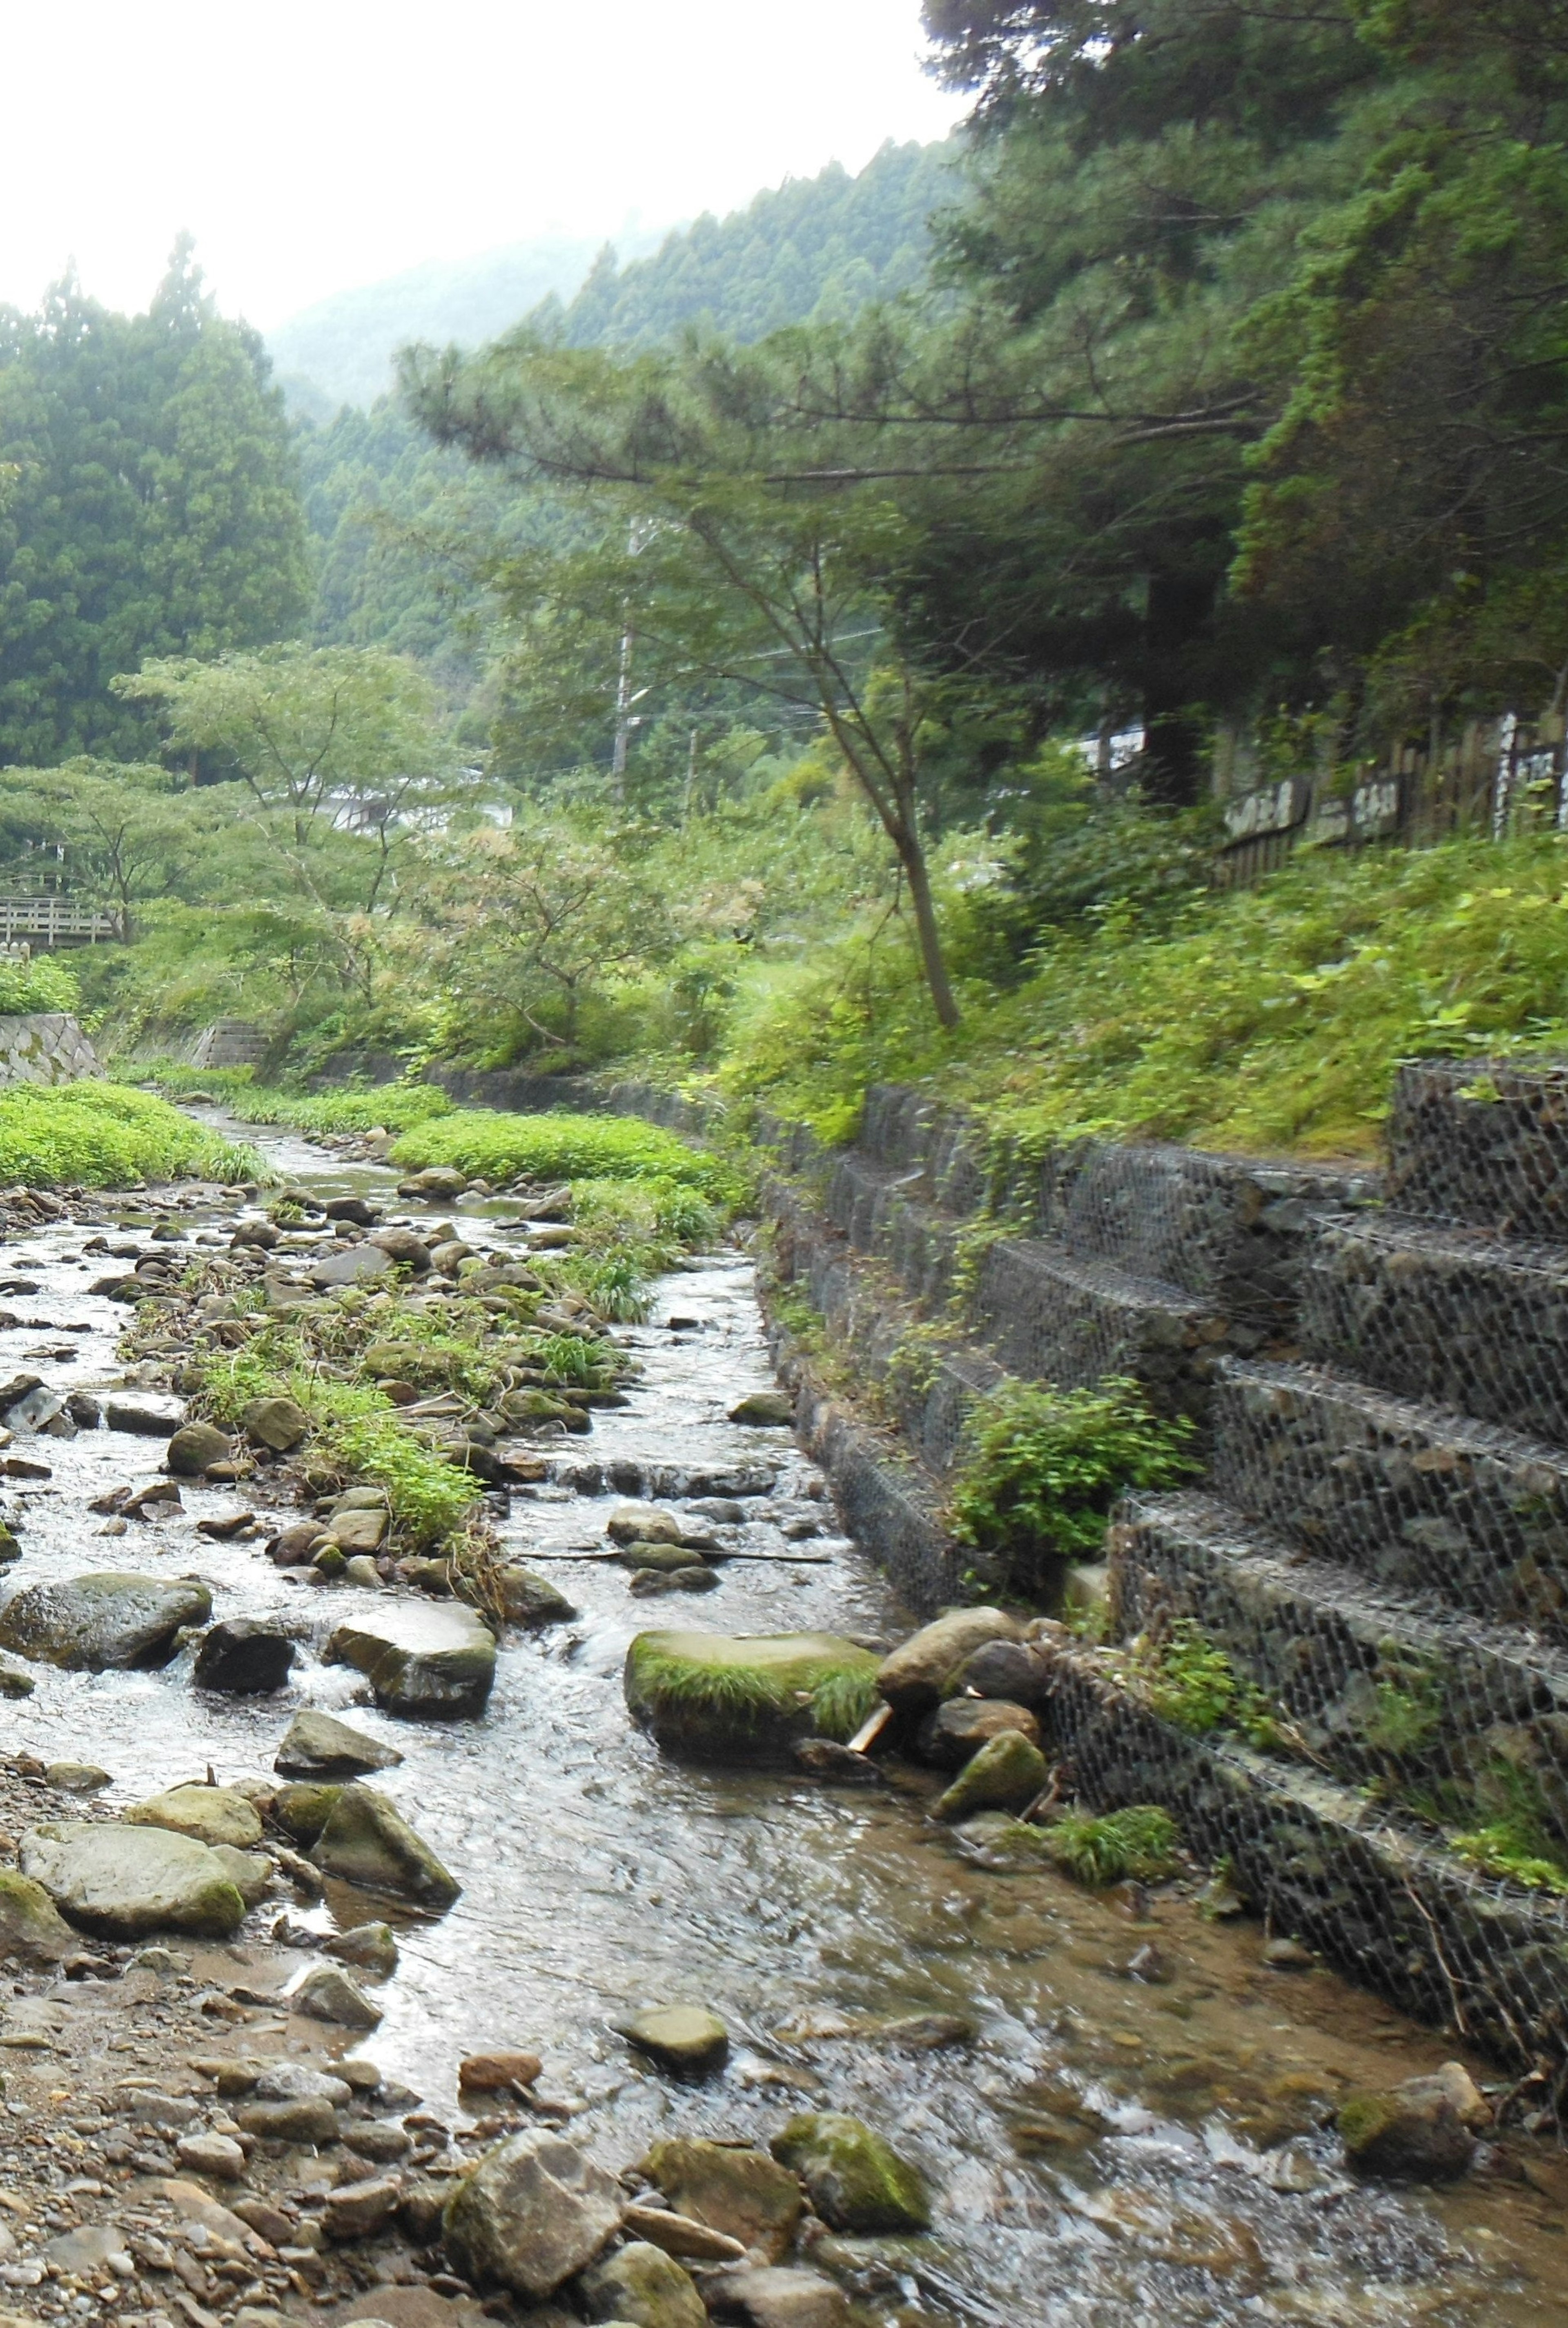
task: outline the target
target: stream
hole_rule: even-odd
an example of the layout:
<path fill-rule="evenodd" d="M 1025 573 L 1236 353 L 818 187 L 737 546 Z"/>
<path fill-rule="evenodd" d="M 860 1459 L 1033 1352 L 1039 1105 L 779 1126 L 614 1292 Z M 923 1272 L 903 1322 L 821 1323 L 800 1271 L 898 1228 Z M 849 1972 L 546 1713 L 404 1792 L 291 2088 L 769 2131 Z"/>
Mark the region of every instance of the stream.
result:
<path fill-rule="evenodd" d="M 512 2042 L 544 2056 L 540 2091 L 570 2106 L 573 2134 L 618 2170 L 659 2136 L 690 2132 L 766 2140 L 796 2108 L 854 2110 L 919 2163 L 939 2195 L 932 2239 L 859 2243 L 869 2318 L 979 2328 L 1047 2322 L 1091 2328 L 1295 2322 L 1525 2328 L 1562 2320 L 1568 2173 L 1543 2150 L 1538 2189 L 1493 2170 L 1440 2192 L 1363 2186 L 1347 2178 L 1321 2117 L 1353 2085 L 1387 2085 L 1437 2066 L 1454 2048 L 1326 1970 L 1271 1970 L 1254 1922 L 1206 1923 L 1185 1898 L 1091 1894 L 1048 1872 L 998 1873 L 972 1863 L 925 1812 L 934 1774 L 897 1770 L 884 1790 L 840 1792 L 785 1772 L 724 1772 L 667 1762 L 626 1718 L 620 1681 L 626 1644 L 648 1626 L 753 1633 L 822 1628 L 893 1643 L 912 1625 L 866 1555 L 840 1534 L 823 1482 L 784 1431 L 728 1424 L 728 1405 L 773 1381 L 747 1256 L 737 1248 L 695 1259 L 660 1284 L 649 1322 L 615 1332 L 642 1366 L 624 1406 L 596 1411 L 592 1433 L 552 1446 L 557 1478 L 514 1493 L 502 1530 L 509 1554 L 540 1567 L 579 1609 L 577 1621 L 506 1641 L 486 1717 L 447 1726 L 400 1723 L 367 1704 L 361 1677 L 308 1654 L 365 1596 L 273 1567 L 258 1539 L 221 1544 L 194 1535 L 197 1520 L 235 1511 L 249 1490 L 183 1483 L 183 1505 L 106 1542 L 92 1498 L 159 1476 L 164 1441 L 99 1430 L 17 1444 L 52 1467 L 50 1480 L 5 1482 L 24 1553 L 5 1587 L 102 1568 L 204 1578 L 219 1617 L 280 1619 L 306 1644 L 288 1690 L 256 1700 L 197 1694 L 189 1650 L 160 1673 L 67 1674 L 40 1666 L 36 1695 L 5 1709 L 11 1748 L 102 1763 L 124 1804 L 186 1779 L 268 1773 L 287 1720 L 303 1704 L 342 1713 L 407 1757 L 378 1779 L 465 1887 L 440 1922 L 407 1922 L 372 2051 L 380 2065 L 451 2115 L 461 2054 Z M 125 1309 L 83 1291 L 108 1265 L 85 1242 L 142 1237 L 162 1217 L 226 1247 L 236 1207 L 159 1197 L 104 1197 L 96 1225 L 63 1222 L 5 1249 L 5 1272 L 38 1291 L 5 1296 L 25 1322 L 0 1335 L 0 1375 L 27 1368 L 60 1390 L 117 1383 Z M 609 1501 L 656 1465 L 690 1477 L 689 1496 L 743 1494 L 743 1549 L 709 1595 L 634 1599 L 603 1535 Z M 715 2079 L 683 2087 L 637 2060 L 612 2025 L 643 2005 L 707 2004 L 729 2025 L 731 2060 Z M 436 1216 L 391 1197 L 392 1175 L 288 1137 L 238 1127 L 284 1178 L 328 1196 L 364 1191 L 417 1225 Z M 965 2017 L 974 2041 L 927 2051 L 876 2023 L 931 2014 Z M 504 1197 L 455 1207 L 469 1243 L 521 1245 Z M 615 1488 L 583 1491 L 596 1464 Z"/>

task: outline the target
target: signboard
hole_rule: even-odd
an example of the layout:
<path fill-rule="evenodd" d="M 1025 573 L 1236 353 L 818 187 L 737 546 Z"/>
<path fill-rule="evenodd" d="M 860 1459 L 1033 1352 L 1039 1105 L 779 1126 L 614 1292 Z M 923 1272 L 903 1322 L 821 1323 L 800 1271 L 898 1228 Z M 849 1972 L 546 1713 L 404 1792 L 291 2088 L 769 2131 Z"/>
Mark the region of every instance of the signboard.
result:
<path fill-rule="evenodd" d="M 1229 841 L 1234 844 L 1291 830 L 1304 819 L 1310 800 L 1310 785 L 1304 778 L 1286 777 L 1267 787 L 1227 802 L 1222 811 Z"/>

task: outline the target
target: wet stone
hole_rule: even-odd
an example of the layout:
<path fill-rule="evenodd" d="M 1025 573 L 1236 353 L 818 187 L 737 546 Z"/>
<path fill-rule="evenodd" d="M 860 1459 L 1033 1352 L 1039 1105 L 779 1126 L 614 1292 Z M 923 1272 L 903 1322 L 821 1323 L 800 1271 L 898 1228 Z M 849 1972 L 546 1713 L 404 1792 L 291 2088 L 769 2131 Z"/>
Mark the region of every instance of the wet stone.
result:
<path fill-rule="evenodd" d="M 367 1890 L 402 1897 L 437 1912 L 452 1906 L 462 1888 L 428 1846 L 387 1799 L 368 1787 L 351 1782 L 338 1791 L 312 1853 L 313 1862 L 323 1873 Z"/>
<path fill-rule="evenodd" d="M 262 1822 L 253 1805 L 243 1796 L 223 1788 L 190 1785 L 173 1789 L 132 1807 L 125 1815 L 126 1823 L 131 1826 L 161 1828 L 207 1845 L 223 1845 L 244 1851 L 262 1840 Z"/>
<path fill-rule="evenodd" d="M 775 2262 L 787 2253 L 804 2209 L 799 2177 L 761 2151 L 681 2136 L 656 2144 L 641 2163 L 640 2170 L 674 2210 L 739 2241 L 744 2248 Z"/>
<path fill-rule="evenodd" d="M 493 2148 L 461 2182 L 446 2208 L 443 2225 L 446 2248 L 455 2268 L 476 2285 L 503 2286 L 537 2304 L 593 2261 L 620 2226 L 624 2198 L 617 2182 L 577 2145 L 545 2129 L 529 2129 Z"/>
<path fill-rule="evenodd" d="M 370 1680 L 378 1703 L 390 1712 L 411 1718 L 446 1719 L 473 1718 L 483 1711 L 494 1680 L 495 1638 L 477 1617 L 464 1605 L 390 1602 L 384 1610 L 348 1621 L 334 1630 L 324 1653 L 326 1661 L 352 1665 Z"/>
<path fill-rule="evenodd" d="M 33 1828 L 21 1839 L 20 1872 L 41 1885 L 69 1920 L 83 1929 L 108 1938 L 135 1938 L 166 1929 L 220 1938 L 230 1936 L 242 1920 L 246 1903 L 214 1852 L 190 1837 L 155 1827 L 141 1828 L 111 1823 L 63 1822 Z"/>
<path fill-rule="evenodd" d="M 647 2010 L 617 2025 L 621 2032 L 634 2047 L 681 2075 L 699 2075 L 722 2064 L 728 2053 L 728 2035 L 724 2024 L 714 2013 L 699 2007 L 679 2006 Z"/>
<path fill-rule="evenodd" d="M 296 1654 L 294 1642 L 279 1627 L 258 1620 L 235 1619 L 216 1624 L 206 1635 L 198 1656 L 192 1677 L 197 1687 L 228 1694 L 267 1694 L 285 1687 Z"/>
<path fill-rule="evenodd" d="M 214 1425 L 204 1421 L 183 1424 L 169 1440 L 164 1460 L 170 1471 L 179 1477 L 197 1478 L 204 1474 L 212 1463 L 229 1461 L 232 1455 L 232 1444 L 227 1434 Z"/>
<path fill-rule="evenodd" d="M 840 2111 L 802 2115 L 791 2120 L 771 2144 L 774 2157 L 800 2175 L 817 2213 L 835 2229 L 865 2233 L 926 2229 L 931 2221 L 930 2202 L 923 2175 L 863 2121 Z"/>
<path fill-rule="evenodd" d="M 591 2322 L 629 2323 L 629 2328 L 708 2328 L 708 2313 L 690 2274 L 672 2258 L 649 2241 L 634 2241 L 605 2257 L 583 2274 L 579 2284 Z"/>
<path fill-rule="evenodd" d="M 1040 1734 L 1038 1721 L 1026 1707 L 1000 1699 L 955 1697 L 947 1701 L 923 1724 L 918 1741 L 922 1757 L 941 1768 L 960 1769 L 984 1744 L 1003 1732 L 1016 1732 L 1038 1747 Z"/>
<path fill-rule="evenodd" d="M 205 1622 L 211 1617 L 211 1596 L 204 1586 L 188 1580 L 172 1582 L 129 1573 L 94 1572 L 53 1583 L 23 1587 L 0 1610 L 0 1647 L 69 1669 L 97 1671 L 161 1664 L 174 1654 L 176 1635 L 186 1627 Z"/>
<path fill-rule="evenodd" d="M 311 2018 L 353 2029 L 369 2030 L 379 2026 L 383 2014 L 350 1976 L 335 1967 L 323 1966 L 312 1970 L 287 2000 L 292 2009 Z"/>

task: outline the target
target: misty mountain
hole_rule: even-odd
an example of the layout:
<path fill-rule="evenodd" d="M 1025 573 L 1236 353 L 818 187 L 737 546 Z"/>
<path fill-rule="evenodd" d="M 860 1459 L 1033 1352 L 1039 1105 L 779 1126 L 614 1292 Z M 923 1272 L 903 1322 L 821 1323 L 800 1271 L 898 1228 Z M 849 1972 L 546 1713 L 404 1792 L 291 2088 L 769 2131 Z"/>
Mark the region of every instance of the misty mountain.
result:
<path fill-rule="evenodd" d="M 497 336 L 546 299 L 571 300 L 585 282 L 604 248 L 599 238 L 553 237 L 512 244 L 458 261 L 431 261 L 379 282 L 332 295 L 285 322 L 267 335 L 267 345 L 292 408 L 303 417 L 326 422 L 343 403 L 368 408 L 392 385 L 392 360 L 398 348 L 414 339 L 473 346 Z M 633 255 L 655 248 L 660 234 L 635 230 L 622 236 L 622 245 Z"/>

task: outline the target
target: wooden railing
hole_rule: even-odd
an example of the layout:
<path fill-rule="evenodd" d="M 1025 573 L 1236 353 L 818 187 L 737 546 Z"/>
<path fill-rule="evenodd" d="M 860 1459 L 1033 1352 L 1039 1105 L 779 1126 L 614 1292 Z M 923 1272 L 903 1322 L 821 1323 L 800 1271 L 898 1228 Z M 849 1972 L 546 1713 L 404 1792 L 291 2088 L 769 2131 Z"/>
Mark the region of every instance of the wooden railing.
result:
<path fill-rule="evenodd" d="M 116 939 L 122 934 L 112 916 L 68 896 L 50 895 L 0 895 L 0 943 L 11 943 L 20 938 L 44 949 Z"/>

